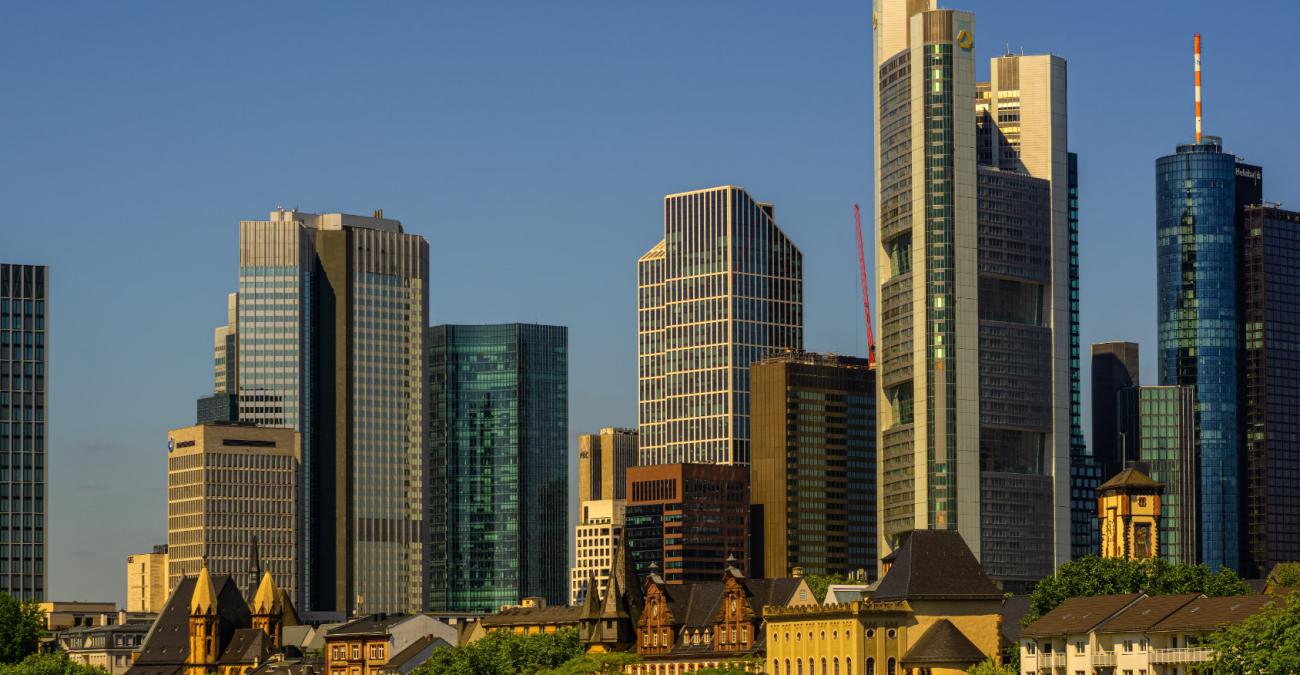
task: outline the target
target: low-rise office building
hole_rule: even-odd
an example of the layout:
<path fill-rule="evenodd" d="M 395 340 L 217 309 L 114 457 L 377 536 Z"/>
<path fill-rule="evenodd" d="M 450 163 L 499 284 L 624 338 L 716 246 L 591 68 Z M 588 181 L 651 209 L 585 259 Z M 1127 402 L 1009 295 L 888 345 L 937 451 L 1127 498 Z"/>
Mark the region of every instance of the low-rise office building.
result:
<path fill-rule="evenodd" d="M 72 628 L 58 633 L 55 638 L 59 649 L 66 653 L 71 661 L 102 668 L 112 675 L 123 675 L 131 666 L 140 650 L 151 623 L 142 621 L 107 625 Z"/>
<path fill-rule="evenodd" d="M 167 570 L 168 560 L 167 545 L 153 546 L 153 552 L 127 555 L 127 596 L 126 611 L 131 612 L 158 613 L 167 599 Z"/>
<path fill-rule="evenodd" d="M 964 673 L 972 665 L 998 656 L 1001 643 L 1000 622 L 1003 594 L 984 572 L 958 532 L 944 530 L 914 530 L 890 558 L 888 569 L 875 589 L 863 599 L 840 604 L 818 604 L 789 607 L 769 606 L 763 613 L 766 631 L 766 672 L 772 675 L 789 675 L 831 673 L 876 675 L 906 673 Z"/>
<path fill-rule="evenodd" d="M 326 675 L 379 675 L 383 673 L 405 675 L 429 658 L 435 647 L 456 645 L 456 629 L 427 615 L 388 615 L 378 614 L 352 620 L 334 628 L 325 635 Z"/>

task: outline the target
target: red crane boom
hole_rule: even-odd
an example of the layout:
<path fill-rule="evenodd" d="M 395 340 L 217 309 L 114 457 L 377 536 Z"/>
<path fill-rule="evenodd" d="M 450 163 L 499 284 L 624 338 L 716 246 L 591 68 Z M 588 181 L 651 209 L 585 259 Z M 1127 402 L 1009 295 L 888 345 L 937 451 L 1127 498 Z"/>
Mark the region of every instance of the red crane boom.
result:
<path fill-rule="evenodd" d="M 855 203 L 853 207 L 857 241 L 861 291 L 863 299 L 863 304 L 868 345 L 868 353 L 869 367 L 875 368 L 875 346 L 869 301 L 869 293 L 868 289 L 860 211 L 859 205 Z"/>

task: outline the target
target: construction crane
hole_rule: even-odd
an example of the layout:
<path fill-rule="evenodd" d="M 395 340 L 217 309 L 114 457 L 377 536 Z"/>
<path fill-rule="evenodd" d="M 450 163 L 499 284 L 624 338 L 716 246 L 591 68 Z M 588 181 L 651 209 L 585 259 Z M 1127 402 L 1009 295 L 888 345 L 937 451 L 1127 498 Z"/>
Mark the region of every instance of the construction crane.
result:
<path fill-rule="evenodd" d="M 869 297 L 860 211 L 859 205 L 855 203 L 853 208 L 856 233 L 861 288 L 868 346 L 868 353 L 869 367 L 875 368 L 875 345 L 872 324 Z"/>

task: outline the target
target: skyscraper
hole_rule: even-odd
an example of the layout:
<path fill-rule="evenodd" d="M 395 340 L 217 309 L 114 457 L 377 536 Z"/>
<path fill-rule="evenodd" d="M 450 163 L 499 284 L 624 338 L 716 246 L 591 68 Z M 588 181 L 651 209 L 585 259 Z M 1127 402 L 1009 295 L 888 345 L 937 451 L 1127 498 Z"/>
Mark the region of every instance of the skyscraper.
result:
<path fill-rule="evenodd" d="M 0 502 L 7 505 L 0 516 L 0 590 L 22 600 L 44 600 L 47 591 L 45 570 L 48 537 L 46 518 L 48 411 L 47 399 L 49 270 L 46 266 L 0 263 L 0 496 Z"/>
<path fill-rule="evenodd" d="M 1139 386 L 1120 390 L 1118 402 L 1118 423 L 1124 463 L 1136 462 L 1150 478 L 1163 485 L 1159 531 L 1158 555 L 1171 561 L 1195 564 L 1198 560 L 1200 548 L 1199 543 L 1198 506 L 1204 502 L 1198 475 L 1197 436 L 1194 393 L 1191 388 L 1175 386 Z"/>
<path fill-rule="evenodd" d="M 607 590 L 612 566 L 616 550 L 623 545 L 626 501 L 622 499 L 600 499 L 581 503 L 578 523 L 575 530 L 575 566 L 571 569 L 569 605 L 579 605 L 589 593 L 598 593 L 597 598 L 603 598 Z"/>
<path fill-rule="evenodd" d="M 184 577 L 197 575 L 204 564 L 215 573 L 232 575 L 245 597 L 251 597 L 258 579 L 245 574 L 253 566 L 265 566 L 292 597 L 297 588 L 300 552 L 298 532 L 299 518 L 300 434 L 288 428 L 255 427 L 242 424 L 216 423 L 171 430 L 168 434 L 167 474 L 168 478 L 167 592 L 174 590 Z"/>
<path fill-rule="evenodd" d="M 1140 369 L 1139 346 L 1136 342 L 1112 342 L 1096 343 L 1091 346 L 1092 428 L 1092 440 L 1093 456 L 1102 467 L 1106 476 L 1113 476 L 1123 468 L 1123 454 L 1120 442 L 1117 414 L 1120 390 L 1140 385 Z"/>
<path fill-rule="evenodd" d="M 787 353 L 756 362 L 751 368 L 752 432 L 751 496 L 754 525 L 752 577 L 782 578 L 798 566 L 806 574 L 849 574 L 861 569 L 871 578 L 876 577 L 877 556 L 875 417 L 875 373 L 866 359 L 823 354 Z"/>
<path fill-rule="evenodd" d="M 698 463 L 745 464 L 749 462 L 749 364 L 774 352 L 803 347 L 802 254 L 776 224 L 772 205 L 755 201 L 743 188 L 724 186 L 665 196 L 664 205 L 664 238 L 638 260 L 639 464 Z"/>
<path fill-rule="evenodd" d="M 642 577 L 654 571 L 670 584 L 700 581 L 715 581 L 726 567 L 735 567 L 743 573 L 748 572 L 749 498 L 749 476 L 747 467 L 734 465 L 687 464 L 636 466 L 628 470 L 629 496 L 627 503 L 625 532 L 629 556 L 638 575 Z"/>
<path fill-rule="evenodd" d="M 240 222 L 240 285 L 237 304 L 238 419 L 256 424 L 292 428 L 302 433 L 304 479 L 301 483 L 303 566 L 298 570 L 302 608 L 323 611 L 410 612 L 423 610 L 425 459 L 423 343 L 428 304 L 428 245 L 422 237 L 405 233 L 397 220 L 341 214 L 315 214 L 278 209 L 267 220 Z"/>
<path fill-rule="evenodd" d="M 1247 555 L 1245 574 L 1265 576 L 1275 563 L 1300 559 L 1300 496 L 1295 489 L 1300 475 L 1300 358 L 1295 346 L 1300 345 L 1300 213 L 1283 210 L 1271 205 L 1247 206 L 1240 232 L 1242 239 L 1242 320 L 1244 327 L 1243 400 L 1245 415 L 1245 502 Z"/>
<path fill-rule="evenodd" d="M 214 329 L 214 385 L 212 394 L 197 399 L 196 423 L 201 423 L 238 421 L 238 293 L 230 293 L 227 299 L 227 323 Z"/>
<path fill-rule="evenodd" d="M 1238 233 L 1243 206 L 1258 203 L 1262 197 L 1262 169 L 1239 162 L 1235 155 L 1223 152 L 1220 138 L 1205 136 L 1196 142 L 1179 145 L 1175 154 L 1159 158 L 1156 163 L 1156 198 L 1159 380 L 1162 385 L 1179 385 L 1195 389 L 1199 435 L 1201 508 L 1199 525 L 1200 561 L 1212 567 L 1240 568 L 1241 488 L 1239 475 L 1241 458 L 1239 383 Z"/>
<path fill-rule="evenodd" d="M 1008 56 L 993 59 L 990 83 L 975 83 L 974 18 L 970 13 L 935 9 L 933 0 L 876 0 L 874 7 L 877 210 L 877 278 L 881 308 L 879 392 L 883 547 L 893 549 L 908 530 L 927 528 L 958 530 L 992 576 L 1013 587 L 1037 580 L 1071 555 L 1071 455 L 1082 451 L 1077 414 L 1077 265 L 1077 216 L 1072 204 L 1077 173 L 1067 146 L 1065 61 L 1055 56 Z"/>
<path fill-rule="evenodd" d="M 125 610 L 129 613 L 160 613 L 168 597 L 168 554 L 166 545 L 153 546 L 153 552 L 127 555 L 127 598 Z"/>
<path fill-rule="evenodd" d="M 601 429 L 598 434 L 584 434 L 579 436 L 578 504 L 590 501 L 615 499 L 626 500 L 627 468 L 636 465 L 637 445 L 637 430 L 610 427 Z"/>
<path fill-rule="evenodd" d="M 446 325 L 428 328 L 428 380 L 430 395 L 430 482 L 432 486 L 429 508 L 429 608 L 438 611 L 492 611 L 530 596 L 544 597 L 549 604 L 563 605 L 569 601 L 566 544 L 568 441 L 568 351 L 566 327 L 524 324 Z"/>

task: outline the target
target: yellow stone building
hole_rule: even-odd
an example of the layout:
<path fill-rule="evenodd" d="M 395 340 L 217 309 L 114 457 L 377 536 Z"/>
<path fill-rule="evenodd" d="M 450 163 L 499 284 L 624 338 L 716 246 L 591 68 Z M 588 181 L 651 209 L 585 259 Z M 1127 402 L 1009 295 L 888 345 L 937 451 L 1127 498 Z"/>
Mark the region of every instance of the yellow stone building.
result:
<path fill-rule="evenodd" d="M 167 577 L 168 555 L 166 545 L 154 546 L 153 552 L 128 555 L 127 562 L 127 596 L 126 611 L 132 613 L 158 613 L 167 600 Z"/>
<path fill-rule="evenodd" d="M 768 606 L 764 611 L 766 638 L 766 672 L 770 675 L 937 675 L 964 673 L 971 666 L 990 658 L 999 658 L 1002 591 L 989 579 L 956 530 L 918 530 L 907 535 L 901 548 L 897 550 L 884 577 L 869 599 L 842 604 L 803 606 Z"/>
<path fill-rule="evenodd" d="M 1137 469 L 1130 466 L 1097 488 L 1098 496 L 1098 517 L 1101 522 L 1102 556 L 1109 558 L 1146 559 L 1157 557 L 1159 548 L 1158 522 L 1160 517 L 1162 485 L 1154 481 Z"/>

